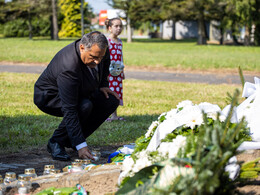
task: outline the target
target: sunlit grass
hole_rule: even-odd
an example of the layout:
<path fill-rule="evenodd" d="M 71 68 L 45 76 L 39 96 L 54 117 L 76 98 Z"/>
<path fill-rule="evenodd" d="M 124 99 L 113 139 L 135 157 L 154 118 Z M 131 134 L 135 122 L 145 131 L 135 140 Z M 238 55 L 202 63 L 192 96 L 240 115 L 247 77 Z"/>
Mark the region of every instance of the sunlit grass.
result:
<path fill-rule="evenodd" d="M 180 41 L 169 41 L 156 39 L 136 40 L 132 43 L 128 43 L 123 39 L 123 56 L 126 67 L 144 67 L 161 68 L 184 69 L 198 69 L 202 70 L 209 69 L 232 69 L 237 70 L 239 65 L 243 70 L 256 71 L 260 72 L 260 47 L 228 46 L 212 45 L 200 46 L 196 44 L 196 40 Z M 77 39 L 67 39 L 56 41 L 52 41 L 48 39 L 39 39 L 30 40 L 27 38 L 0 38 L 0 61 L 32 63 L 41 63 L 48 64 L 56 53 L 65 46 L 76 40 Z"/>
<path fill-rule="evenodd" d="M 143 81 L 130 79 L 124 81 L 124 106 L 120 106 L 118 110 L 119 115 L 125 117 L 127 121 L 116 121 L 109 123 L 105 123 L 94 133 L 87 139 L 88 145 L 98 145 L 98 146 L 130 143 L 135 141 L 135 139 L 145 133 L 152 121 L 157 119 L 160 114 L 174 108 L 178 102 L 188 99 L 196 103 L 204 102 L 205 101 L 216 104 L 223 108 L 226 104 L 225 100 L 227 92 L 233 93 L 235 88 L 240 88 L 240 85 L 214 85 L 186 83 L 178 83 L 155 81 Z M 45 146 L 48 140 L 59 123 L 61 118 L 54 117 L 43 113 L 33 104 L 33 86 L 39 75 L 35 74 L 5 73 L 0 73 L 0 136 L 0 154 L 9 151 L 13 152 L 22 149 L 30 149 Z"/>

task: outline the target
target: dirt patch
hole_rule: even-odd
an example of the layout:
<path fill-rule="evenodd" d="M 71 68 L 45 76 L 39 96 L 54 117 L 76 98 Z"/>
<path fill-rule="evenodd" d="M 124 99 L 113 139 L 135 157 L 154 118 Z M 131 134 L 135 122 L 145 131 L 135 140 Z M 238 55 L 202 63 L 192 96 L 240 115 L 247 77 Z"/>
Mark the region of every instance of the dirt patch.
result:
<path fill-rule="evenodd" d="M 49 164 L 54 164 L 56 168 L 61 169 L 66 166 L 71 164 L 71 161 L 65 162 L 52 160 L 49 153 L 47 152 L 45 148 L 40 148 L 40 149 L 32 151 L 10 154 L 0 155 L 0 174 L 4 177 L 5 173 L 10 171 L 14 172 L 18 175 L 24 173 L 24 168 L 35 168 L 36 172 L 38 176 L 42 175 L 43 171 L 44 165 Z M 113 173 L 113 172 L 107 176 L 95 174 L 91 176 L 87 175 L 81 180 L 88 189 L 91 190 L 92 194 L 102 194 L 102 192 L 109 192 L 116 189 L 117 180 L 119 173 L 117 172 Z M 260 177 L 256 178 L 258 179 L 253 180 L 245 186 L 237 188 L 238 191 L 243 194 L 253 195 L 260 194 Z M 109 154 L 116 151 L 119 146 L 107 146 L 105 147 L 93 147 L 90 149 L 98 149 L 101 151 L 102 155 L 99 161 L 95 162 L 95 164 L 103 164 L 107 163 L 108 158 Z M 247 162 L 255 159 L 260 156 L 260 150 L 254 150 L 245 152 L 237 156 L 239 162 L 240 161 Z M 66 150 L 73 160 L 77 158 L 77 154 L 74 150 Z M 65 182 L 56 182 L 54 187 L 64 187 Z M 49 187 L 55 184 L 49 184 L 44 187 Z M 9 168 L 5 167 L 9 165 Z M 86 181 L 83 181 L 85 177 Z M 38 191 L 42 189 L 38 189 Z"/>
<path fill-rule="evenodd" d="M 50 155 L 47 151 L 45 147 L 44 148 L 40 148 L 35 150 L 23 152 L 8 154 L 0 154 L 0 176 L 1 174 L 3 178 L 4 177 L 6 172 L 15 172 L 17 176 L 19 174 L 23 174 L 25 169 L 28 168 L 35 168 L 36 174 L 40 177 L 43 173 L 44 169 L 44 165 L 52 164 L 58 169 L 62 170 L 65 166 L 70 165 L 74 160 L 78 158 L 77 152 L 71 149 L 66 149 L 67 152 L 70 156 L 72 160 L 70 161 L 61 161 L 53 160 Z M 106 146 L 102 147 L 90 147 L 90 149 L 95 150 L 100 150 L 101 152 L 101 157 L 98 161 L 94 162 L 93 163 L 98 165 L 107 163 L 108 157 L 111 153 L 115 152 L 120 146 Z"/>

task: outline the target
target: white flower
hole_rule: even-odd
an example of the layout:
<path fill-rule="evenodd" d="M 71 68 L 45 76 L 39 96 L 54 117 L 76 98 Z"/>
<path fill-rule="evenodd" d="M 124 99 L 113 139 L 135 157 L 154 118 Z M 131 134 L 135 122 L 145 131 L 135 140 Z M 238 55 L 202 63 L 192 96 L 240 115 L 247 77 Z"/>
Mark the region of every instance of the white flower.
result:
<path fill-rule="evenodd" d="M 180 148 L 185 146 L 186 144 L 186 137 L 181 135 L 177 135 L 175 139 L 173 139 L 173 143 L 177 146 L 176 147 L 178 146 Z"/>
<path fill-rule="evenodd" d="M 127 173 L 131 171 L 134 164 L 134 162 L 131 156 L 126 156 L 123 162 L 122 170 Z"/>
<path fill-rule="evenodd" d="M 177 109 L 173 109 L 171 110 L 168 112 L 167 112 L 165 117 L 167 118 L 165 119 L 171 119 L 175 117 L 177 113 Z"/>
<path fill-rule="evenodd" d="M 177 153 L 178 153 L 179 149 L 184 147 L 186 143 L 186 137 L 182 136 L 183 135 L 179 135 L 171 142 L 162 142 L 159 147 L 158 150 L 158 152 L 163 156 L 167 156 L 168 154 L 168 158 L 172 158 L 176 157 Z"/>
<path fill-rule="evenodd" d="M 198 106 L 186 106 L 184 109 L 179 112 L 177 116 L 178 116 L 177 120 L 178 120 L 180 124 L 184 125 L 186 127 L 190 127 L 192 130 L 196 125 L 200 126 L 203 122 L 203 116 L 201 110 Z"/>
<path fill-rule="evenodd" d="M 204 103 L 201 103 L 198 105 L 201 110 L 208 115 L 207 116 L 207 117 L 212 118 L 214 120 L 218 119 L 217 118 L 217 114 L 222 112 L 221 111 L 221 110 L 219 106 L 215 104 L 213 104 L 206 102 L 202 102 Z"/>
<path fill-rule="evenodd" d="M 193 106 L 193 105 L 192 101 L 188 100 L 185 100 L 181 102 L 177 105 L 177 109 L 180 110 L 178 109 L 183 108 L 187 106 Z"/>
<path fill-rule="evenodd" d="M 159 122 L 157 121 L 153 121 L 149 128 L 148 129 L 147 133 L 145 135 L 146 138 L 150 137 L 150 135 L 151 137 L 153 132 L 151 131 L 156 127 L 158 126 Z"/>
<path fill-rule="evenodd" d="M 132 171 L 135 173 L 144 168 L 148 166 L 152 165 L 152 161 L 150 159 L 149 161 L 149 156 L 147 152 L 144 150 L 140 152 L 137 155 L 138 158 L 135 163 L 133 167 Z"/>
<path fill-rule="evenodd" d="M 160 188 L 163 188 L 168 186 L 173 183 L 174 179 L 181 175 L 183 176 L 188 175 L 194 175 L 194 170 L 192 168 L 188 168 L 175 166 L 174 167 L 170 165 L 166 165 L 163 169 L 161 173 L 161 176 L 158 184 Z"/>
<path fill-rule="evenodd" d="M 169 150 L 171 150 L 176 149 L 172 147 L 173 145 L 173 143 L 171 142 L 162 142 L 159 147 L 158 150 L 158 151 L 161 155 L 165 156 L 169 154 Z"/>
<path fill-rule="evenodd" d="M 226 116 L 224 115 L 220 115 L 219 118 L 220 122 L 224 122 L 226 120 Z"/>

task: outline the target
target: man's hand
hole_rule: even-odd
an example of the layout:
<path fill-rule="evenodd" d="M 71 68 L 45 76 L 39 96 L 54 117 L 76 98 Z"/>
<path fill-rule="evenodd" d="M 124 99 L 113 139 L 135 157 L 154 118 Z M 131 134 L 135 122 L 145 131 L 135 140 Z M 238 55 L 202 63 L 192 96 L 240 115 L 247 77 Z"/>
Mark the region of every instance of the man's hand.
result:
<path fill-rule="evenodd" d="M 119 95 L 115 92 L 111 90 L 111 89 L 107 87 L 104 87 L 99 89 L 101 90 L 99 91 L 103 92 L 106 98 L 109 98 L 109 95 L 107 94 L 112 94 L 113 95 L 119 100 L 120 100 Z"/>
<path fill-rule="evenodd" d="M 83 159 L 87 159 L 86 158 L 94 160 L 93 156 L 92 156 L 91 152 L 87 146 L 85 147 L 84 147 L 79 150 L 78 149 L 78 154 L 79 158 Z"/>

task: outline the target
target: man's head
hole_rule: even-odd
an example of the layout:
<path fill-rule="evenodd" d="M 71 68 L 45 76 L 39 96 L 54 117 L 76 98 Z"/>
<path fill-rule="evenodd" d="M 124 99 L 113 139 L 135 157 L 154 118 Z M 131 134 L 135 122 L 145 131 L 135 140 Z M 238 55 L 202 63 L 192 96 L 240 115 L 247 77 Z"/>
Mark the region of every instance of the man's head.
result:
<path fill-rule="evenodd" d="M 93 68 L 98 64 L 100 63 L 104 56 L 107 48 L 108 47 L 108 43 L 106 37 L 101 33 L 97 31 L 96 31 L 83 35 L 80 42 L 80 50 L 81 58 L 84 64 L 85 64 L 91 68 Z"/>

